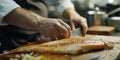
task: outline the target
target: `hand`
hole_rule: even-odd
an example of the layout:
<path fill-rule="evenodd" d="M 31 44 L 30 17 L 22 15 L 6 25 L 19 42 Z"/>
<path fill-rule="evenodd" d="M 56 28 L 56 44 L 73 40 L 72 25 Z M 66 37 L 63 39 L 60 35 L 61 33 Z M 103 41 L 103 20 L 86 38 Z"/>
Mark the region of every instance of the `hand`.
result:
<path fill-rule="evenodd" d="M 81 28 L 82 34 L 84 37 L 86 33 L 88 28 L 86 19 L 78 14 L 75 10 L 69 8 L 65 10 L 63 14 L 63 18 L 65 15 L 65 19 L 66 17 L 68 21 L 69 20 L 71 28 L 74 29 L 75 29 L 76 26 L 80 26 Z M 64 13 L 65 13 L 65 14 L 64 15 Z"/>
<path fill-rule="evenodd" d="M 45 18 L 31 11 L 26 10 L 21 8 L 17 8 L 15 9 L 6 16 L 4 18 L 3 22 L 8 24 L 11 25 L 19 27 L 25 29 L 38 31 L 39 32 L 46 37 L 48 37 L 52 39 L 52 40 L 65 38 L 69 38 L 70 36 L 70 30 L 71 30 L 69 26 L 70 25 L 68 25 L 61 20 L 59 19 L 55 19 Z"/>
<path fill-rule="evenodd" d="M 38 28 L 38 31 L 43 35 L 46 37 L 47 37 L 53 40 L 59 39 L 68 38 L 70 37 L 70 30 L 71 30 L 69 25 L 68 25 L 61 20 L 59 19 L 43 18 L 45 19 L 40 20 L 39 23 L 40 24 Z"/>
<path fill-rule="evenodd" d="M 84 37 L 86 33 L 88 28 L 86 19 L 83 17 L 82 17 L 75 12 L 73 13 L 71 13 L 70 17 L 70 21 L 71 25 L 70 25 L 72 29 L 75 29 L 76 26 L 80 26 L 81 28 L 82 34 Z"/>

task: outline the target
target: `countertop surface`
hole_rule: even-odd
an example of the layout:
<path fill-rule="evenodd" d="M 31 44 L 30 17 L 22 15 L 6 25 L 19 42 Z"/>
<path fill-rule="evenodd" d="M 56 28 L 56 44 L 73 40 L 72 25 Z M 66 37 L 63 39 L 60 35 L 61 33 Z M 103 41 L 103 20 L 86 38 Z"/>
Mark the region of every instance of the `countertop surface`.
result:
<path fill-rule="evenodd" d="M 120 60 L 120 37 L 116 36 L 109 36 L 95 35 L 88 35 L 85 37 L 89 37 L 96 36 L 105 40 L 106 42 L 114 44 L 114 48 L 109 50 L 104 50 L 93 52 L 83 54 L 73 55 L 62 55 L 48 54 L 36 54 L 39 55 L 43 55 L 45 58 L 45 60 Z M 14 57 L 18 54 L 6 54 L 4 55 L 0 56 L 6 58 L 13 57 Z M 34 44 L 33 45 L 37 43 L 34 42 L 30 44 L 30 45 Z"/>

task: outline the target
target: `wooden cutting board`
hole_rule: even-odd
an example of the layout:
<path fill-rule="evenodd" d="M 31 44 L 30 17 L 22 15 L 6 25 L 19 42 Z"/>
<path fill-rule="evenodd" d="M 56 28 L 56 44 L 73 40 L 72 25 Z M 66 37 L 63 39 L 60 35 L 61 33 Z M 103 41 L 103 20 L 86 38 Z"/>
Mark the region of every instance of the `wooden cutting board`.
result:
<path fill-rule="evenodd" d="M 47 54 L 35 54 L 38 55 L 43 55 L 45 58 L 45 60 L 120 60 L 119 56 L 120 58 L 120 37 L 110 36 L 96 36 L 103 39 L 108 42 L 113 43 L 115 46 L 114 45 L 114 49 L 109 50 L 105 50 L 93 52 L 88 53 L 84 54 L 74 55 L 61 55 Z M 10 57 L 16 57 L 14 56 L 19 55 L 19 53 L 15 53 L 17 54 L 11 54 L 0 56 L 1 57 L 9 58 Z M 38 44 L 38 42 L 34 42 L 32 43 L 24 46 L 32 45 L 37 44 Z M 84 36 L 87 37 L 93 37 L 96 35 L 86 35 L 88 36 Z"/>
<path fill-rule="evenodd" d="M 92 26 L 88 28 L 87 34 L 102 35 L 109 35 L 109 36 L 114 34 L 115 30 L 115 27 L 109 26 Z"/>

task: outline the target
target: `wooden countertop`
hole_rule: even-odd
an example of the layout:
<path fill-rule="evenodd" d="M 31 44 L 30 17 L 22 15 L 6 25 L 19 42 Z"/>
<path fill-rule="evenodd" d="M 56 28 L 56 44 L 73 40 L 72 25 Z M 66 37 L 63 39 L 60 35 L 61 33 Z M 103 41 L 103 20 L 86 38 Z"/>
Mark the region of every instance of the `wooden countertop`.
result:
<path fill-rule="evenodd" d="M 104 36 L 100 35 L 102 36 L 98 35 L 96 36 L 103 39 L 106 41 L 114 44 L 114 48 L 110 50 L 105 50 L 94 52 L 84 54 L 74 55 L 59 55 L 45 54 L 35 54 L 38 55 L 43 55 L 45 58 L 45 60 L 120 60 L 119 56 L 120 58 L 120 37 L 114 36 Z M 4 55 L 5 59 L 7 56 L 8 58 L 12 56 L 13 57 L 17 54 L 7 54 L 9 55 Z M 94 35 L 88 35 L 85 37 L 92 37 L 96 35 Z M 36 42 L 32 43 L 29 45 L 34 44 L 36 44 L 34 43 Z"/>

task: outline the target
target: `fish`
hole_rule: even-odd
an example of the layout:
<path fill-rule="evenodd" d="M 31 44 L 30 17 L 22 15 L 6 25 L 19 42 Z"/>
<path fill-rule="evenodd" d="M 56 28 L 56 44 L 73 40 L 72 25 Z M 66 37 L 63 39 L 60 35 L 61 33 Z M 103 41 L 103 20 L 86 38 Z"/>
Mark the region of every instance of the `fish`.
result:
<path fill-rule="evenodd" d="M 12 53 L 16 53 L 20 52 L 24 53 L 31 52 L 41 53 L 44 54 L 42 53 L 57 54 L 69 54 L 74 55 L 86 53 L 99 50 L 102 50 L 106 48 L 106 43 L 100 40 L 101 39 L 96 39 L 92 37 L 93 38 L 86 38 L 83 37 L 79 38 L 71 38 L 63 39 L 55 41 L 47 42 L 48 43 L 37 44 L 25 46 L 17 48 L 11 51 Z"/>

